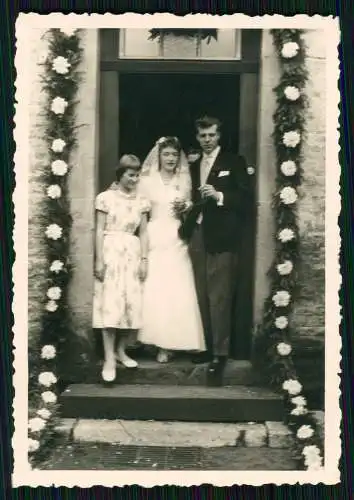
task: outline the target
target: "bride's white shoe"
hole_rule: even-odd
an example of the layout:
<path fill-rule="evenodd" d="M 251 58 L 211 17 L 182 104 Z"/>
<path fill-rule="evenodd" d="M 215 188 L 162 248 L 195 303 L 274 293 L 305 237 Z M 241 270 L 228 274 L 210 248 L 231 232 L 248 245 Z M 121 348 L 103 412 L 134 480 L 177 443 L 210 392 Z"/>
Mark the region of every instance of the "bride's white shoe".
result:
<path fill-rule="evenodd" d="M 168 363 L 171 357 L 171 354 L 167 351 L 163 350 L 159 350 L 157 356 L 157 361 L 160 363 L 165 364 L 163 363 Z"/>

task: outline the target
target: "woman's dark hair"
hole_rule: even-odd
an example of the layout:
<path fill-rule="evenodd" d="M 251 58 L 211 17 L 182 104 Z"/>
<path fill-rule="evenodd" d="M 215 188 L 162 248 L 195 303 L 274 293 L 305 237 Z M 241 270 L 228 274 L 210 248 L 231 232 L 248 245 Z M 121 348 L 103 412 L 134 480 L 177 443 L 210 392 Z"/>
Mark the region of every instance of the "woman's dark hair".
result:
<path fill-rule="evenodd" d="M 208 116 L 204 116 L 202 117 L 197 119 L 195 123 L 195 126 L 196 130 L 209 128 L 215 125 L 217 126 L 217 129 L 219 133 L 221 129 L 221 123 L 219 119 L 215 117 Z"/>
<path fill-rule="evenodd" d="M 119 163 L 115 171 L 116 179 L 117 182 L 120 182 L 121 177 L 123 176 L 126 171 L 130 169 L 140 171 L 141 167 L 141 163 L 139 158 L 136 156 L 132 154 L 125 154 L 120 158 Z"/>
<path fill-rule="evenodd" d="M 181 148 L 181 144 L 177 137 L 168 136 L 163 138 L 158 141 L 159 158 L 159 169 L 161 168 L 160 161 L 160 154 L 163 149 L 170 147 L 176 149 L 180 158 Z"/>

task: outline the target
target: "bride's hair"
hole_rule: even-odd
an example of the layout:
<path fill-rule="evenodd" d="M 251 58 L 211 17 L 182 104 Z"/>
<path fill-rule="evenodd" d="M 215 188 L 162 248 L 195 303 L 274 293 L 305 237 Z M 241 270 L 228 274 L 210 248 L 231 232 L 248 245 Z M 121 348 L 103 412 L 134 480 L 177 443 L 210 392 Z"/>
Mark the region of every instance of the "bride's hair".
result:
<path fill-rule="evenodd" d="M 158 153 L 159 171 L 161 167 L 160 160 L 160 154 L 163 149 L 170 147 L 174 149 L 178 152 L 179 158 L 180 156 L 182 147 L 180 142 L 178 138 L 177 137 L 167 136 L 168 137 L 164 137 L 157 141 L 158 147 Z"/>

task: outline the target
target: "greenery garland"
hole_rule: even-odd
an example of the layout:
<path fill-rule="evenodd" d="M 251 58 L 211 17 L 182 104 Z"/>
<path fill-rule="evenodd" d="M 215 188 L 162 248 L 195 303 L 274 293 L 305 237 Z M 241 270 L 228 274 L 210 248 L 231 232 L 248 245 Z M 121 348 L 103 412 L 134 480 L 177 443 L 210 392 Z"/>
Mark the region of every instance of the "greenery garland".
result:
<path fill-rule="evenodd" d="M 313 416 L 308 412 L 306 398 L 301 394 L 302 390 L 291 356 L 291 345 L 292 329 L 289 321 L 292 311 L 293 302 L 297 292 L 297 268 L 300 257 L 299 246 L 300 246 L 296 204 L 298 199 L 298 191 L 302 178 L 302 145 L 305 133 L 305 113 L 307 106 L 305 87 L 308 75 L 305 63 L 306 53 L 302 30 L 288 29 L 275 29 L 271 31 L 281 70 L 280 82 L 274 90 L 277 104 L 273 117 L 274 127 L 273 136 L 276 155 L 277 174 L 276 179 L 276 191 L 274 195 L 275 225 L 275 256 L 269 273 L 271 282 L 269 297 L 265 301 L 263 317 L 258 344 L 259 353 L 258 362 L 262 359 L 262 366 L 268 372 L 272 384 L 284 393 L 286 412 L 285 420 L 295 437 L 297 461 L 300 469 L 320 470 L 323 466 L 323 444 Z"/>
<path fill-rule="evenodd" d="M 217 40 L 217 29 L 189 29 L 181 28 L 183 29 L 163 28 L 157 28 L 149 30 L 150 35 L 149 38 L 150 40 L 161 39 L 165 35 L 172 35 L 176 37 L 182 37 L 189 39 L 197 37 L 200 37 L 200 41 L 206 39 L 209 44 L 212 38 Z"/>
<path fill-rule="evenodd" d="M 48 267 L 47 276 L 47 289 L 42 320 L 41 339 L 41 370 L 38 376 L 38 383 L 40 394 L 38 398 L 38 409 L 29 414 L 29 441 L 28 446 L 30 462 L 35 463 L 42 457 L 47 444 L 53 439 L 58 418 L 57 399 L 58 395 L 57 384 L 58 380 L 56 359 L 62 350 L 66 339 L 71 330 L 69 315 L 68 294 L 68 286 L 70 278 L 69 246 L 70 242 L 71 219 L 68 192 L 68 174 L 70 170 L 71 153 L 75 145 L 75 98 L 78 88 L 79 80 L 78 65 L 80 64 L 82 52 L 78 30 L 70 28 L 66 29 L 52 29 L 47 33 L 49 50 L 43 63 L 45 70 L 43 86 L 47 94 L 46 118 L 47 122 L 46 139 L 48 144 L 49 164 L 44 175 L 47 203 L 42 217 L 45 234 Z"/>

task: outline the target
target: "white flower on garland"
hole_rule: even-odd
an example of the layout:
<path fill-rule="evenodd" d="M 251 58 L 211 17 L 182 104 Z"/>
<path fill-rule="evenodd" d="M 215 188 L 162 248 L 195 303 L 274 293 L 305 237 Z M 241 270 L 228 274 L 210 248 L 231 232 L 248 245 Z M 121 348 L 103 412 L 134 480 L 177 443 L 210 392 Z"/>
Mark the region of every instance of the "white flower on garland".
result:
<path fill-rule="evenodd" d="M 50 287 L 47 292 L 47 297 L 51 300 L 59 300 L 61 297 L 62 293 L 61 288 L 56 286 L 57 287 Z"/>
<path fill-rule="evenodd" d="M 281 54 L 283 58 L 288 59 L 290 59 L 294 57 L 298 54 L 299 48 L 300 48 L 297 42 L 286 42 L 283 46 L 281 50 Z"/>
<path fill-rule="evenodd" d="M 307 409 L 303 406 L 296 406 L 295 408 L 291 410 L 291 415 L 297 416 L 301 416 L 306 414 L 308 413 Z"/>
<path fill-rule="evenodd" d="M 282 342 L 277 345 L 277 352 L 282 356 L 287 356 L 290 354 L 292 349 L 290 344 Z"/>
<path fill-rule="evenodd" d="M 324 470 L 323 469 L 322 462 L 322 458 L 318 458 L 320 459 L 313 460 L 310 462 L 305 460 L 305 464 L 307 465 L 307 470 L 316 471 Z"/>
<path fill-rule="evenodd" d="M 28 439 L 28 446 L 29 452 L 34 452 L 38 450 L 39 448 L 39 442 L 40 441 L 29 438 L 31 439 Z"/>
<path fill-rule="evenodd" d="M 68 73 L 71 65 L 70 64 L 66 57 L 61 56 L 57 56 L 53 61 L 53 62 L 52 66 L 54 71 L 59 74 L 64 75 Z"/>
<path fill-rule="evenodd" d="M 292 187 L 290 186 L 286 186 L 281 190 L 279 195 L 281 200 L 283 204 L 289 205 L 292 204 L 296 202 L 298 197 L 296 190 Z"/>
<path fill-rule="evenodd" d="M 51 239 L 56 240 L 62 237 L 62 229 L 59 225 L 54 223 L 55 224 L 50 224 L 47 228 L 45 232 L 47 238 Z"/>
<path fill-rule="evenodd" d="M 57 199 L 61 197 L 61 188 L 59 185 L 53 184 L 54 185 L 50 185 L 47 189 L 47 194 L 49 198 L 53 199 Z"/>
<path fill-rule="evenodd" d="M 53 140 L 51 148 L 54 152 L 59 153 L 63 152 L 64 149 L 66 145 L 65 141 L 59 138 Z"/>
<path fill-rule="evenodd" d="M 272 300 L 276 307 L 286 307 L 289 305 L 291 297 L 290 293 L 284 290 L 280 290 L 282 291 L 278 291 L 273 295 Z"/>
<path fill-rule="evenodd" d="M 275 325 L 278 329 L 282 330 L 286 328 L 288 325 L 288 321 L 287 317 L 283 316 L 280 316 L 275 319 Z"/>
<path fill-rule="evenodd" d="M 67 173 L 68 169 L 68 166 L 66 162 L 62 160 L 58 159 L 52 162 L 51 167 L 53 174 L 57 176 L 63 176 Z"/>
<path fill-rule="evenodd" d="M 51 414 L 51 412 L 46 408 L 42 408 L 37 411 L 37 415 L 38 415 L 45 420 L 48 420 L 50 418 Z"/>
<path fill-rule="evenodd" d="M 47 311 L 50 312 L 54 312 L 58 309 L 58 305 L 57 304 L 54 300 L 49 300 L 51 301 L 47 302 L 46 306 L 45 306 Z"/>
<path fill-rule="evenodd" d="M 313 436 L 314 432 L 313 428 L 311 426 L 307 425 L 303 425 L 298 429 L 297 433 L 297 437 L 300 439 L 307 439 Z"/>
<path fill-rule="evenodd" d="M 304 459 L 305 464 L 308 468 L 309 469 L 316 470 L 320 470 L 322 467 L 322 458 L 320 453 L 320 449 L 315 445 L 308 445 L 303 448 L 302 453 L 303 454 L 305 458 Z"/>
<path fill-rule="evenodd" d="M 280 169 L 284 176 L 289 177 L 294 176 L 297 170 L 297 168 L 295 162 L 291 160 L 290 160 L 282 162 Z"/>
<path fill-rule="evenodd" d="M 46 391 L 42 393 L 42 398 L 45 403 L 49 404 L 54 403 L 52 404 L 56 403 L 57 399 L 57 397 L 55 393 L 51 391 Z"/>
<path fill-rule="evenodd" d="M 287 99 L 291 101 L 295 101 L 299 99 L 300 95 L 300 92 L 298 88 L 294 86 L 287 86 L 284 90 L 284 94 Z"/>
<path fill-rule="evenodd" d="M 280 230 L 278 234 L 278 239 L 283 243 L 289 242 L 295 238 L 295 234 L 293 230 L 289 228 L 285 228 L 281 230 Z"/>
<path fill-rule="evenodd" d="M 49 387 L 57 382 L 57 379 L 55 375 L 51 372 L 43 372 L 39 374 L 38 379 L 39 384 L 46 386 L 44 387 Z"/>
<path fill-rule="evenodd" d="M 41 358 L 43 359 L 47 359 L 47 360 L 55 358 L 56 354 L 56 350 L 54 346 L 49 344 L 42 346 L 41 354 Z"/>
<path fill-rule="evenodd" d="M 300 393 L 302 389 L 302 385 L 296 380 L 294 379 L 289 379 L 285 381 L 284 382 L 282 385 L 283 390 L 287 391 L 290 395 L 294 395 L 294 396 Z"/>
<path fill-rule="evenodd" d="M 62 261 L 58 260 L 54 260 L 51 265 L 50 267 L 50 271 L 55 273 L 57 274 L 62 271 L 64 267 L 64 263 Z"/>
<path fill-rule="evenodd" d="M 294 130 L 295 131 L 289 131 L 284 133 L 283 136 L 283 143 L 286 147 L 291 148 L 295 148 L 300 143 L 301 137 L 298 131 Z"/>
<path fill-rule="evenodd" d="M 34 417 L 29 420 L 28 425 L 29 429 L 33 432 L 40 432 L 44 428 L 46 424 L 45 420 L 39 417 Z"/>
<path fill-rule="evenodd" d="M 77 28 L 72 28 L 68 27 L 66 28 L 60 28 L 60 31 L 68 37 L 72 37 L 75 33 L 77 30 Z"/>
<path fill-rule="evenodd" d="M 283 276 L 291 273 L 293 269 L 293 263 L 289 260 L 285 260 L 284 262 L 280 263 L 276 266 L 278 273 Z"/>
<path fill-rule="evenodd" d="M 293 398 L 292 397 L 291 401 L 294 405 L 301 406 L 306 406 L 307 403 L 305 398 L 302 396 L 297 396 Z"/>
<path fill-rule="evenodd" d="M 51 107 L 51 111 L 56 114 L 59 115 L 63 115 L 68 105 L 68 102 L 64 99 L 61 97 L 55 97 L 52 101 Z"/>

